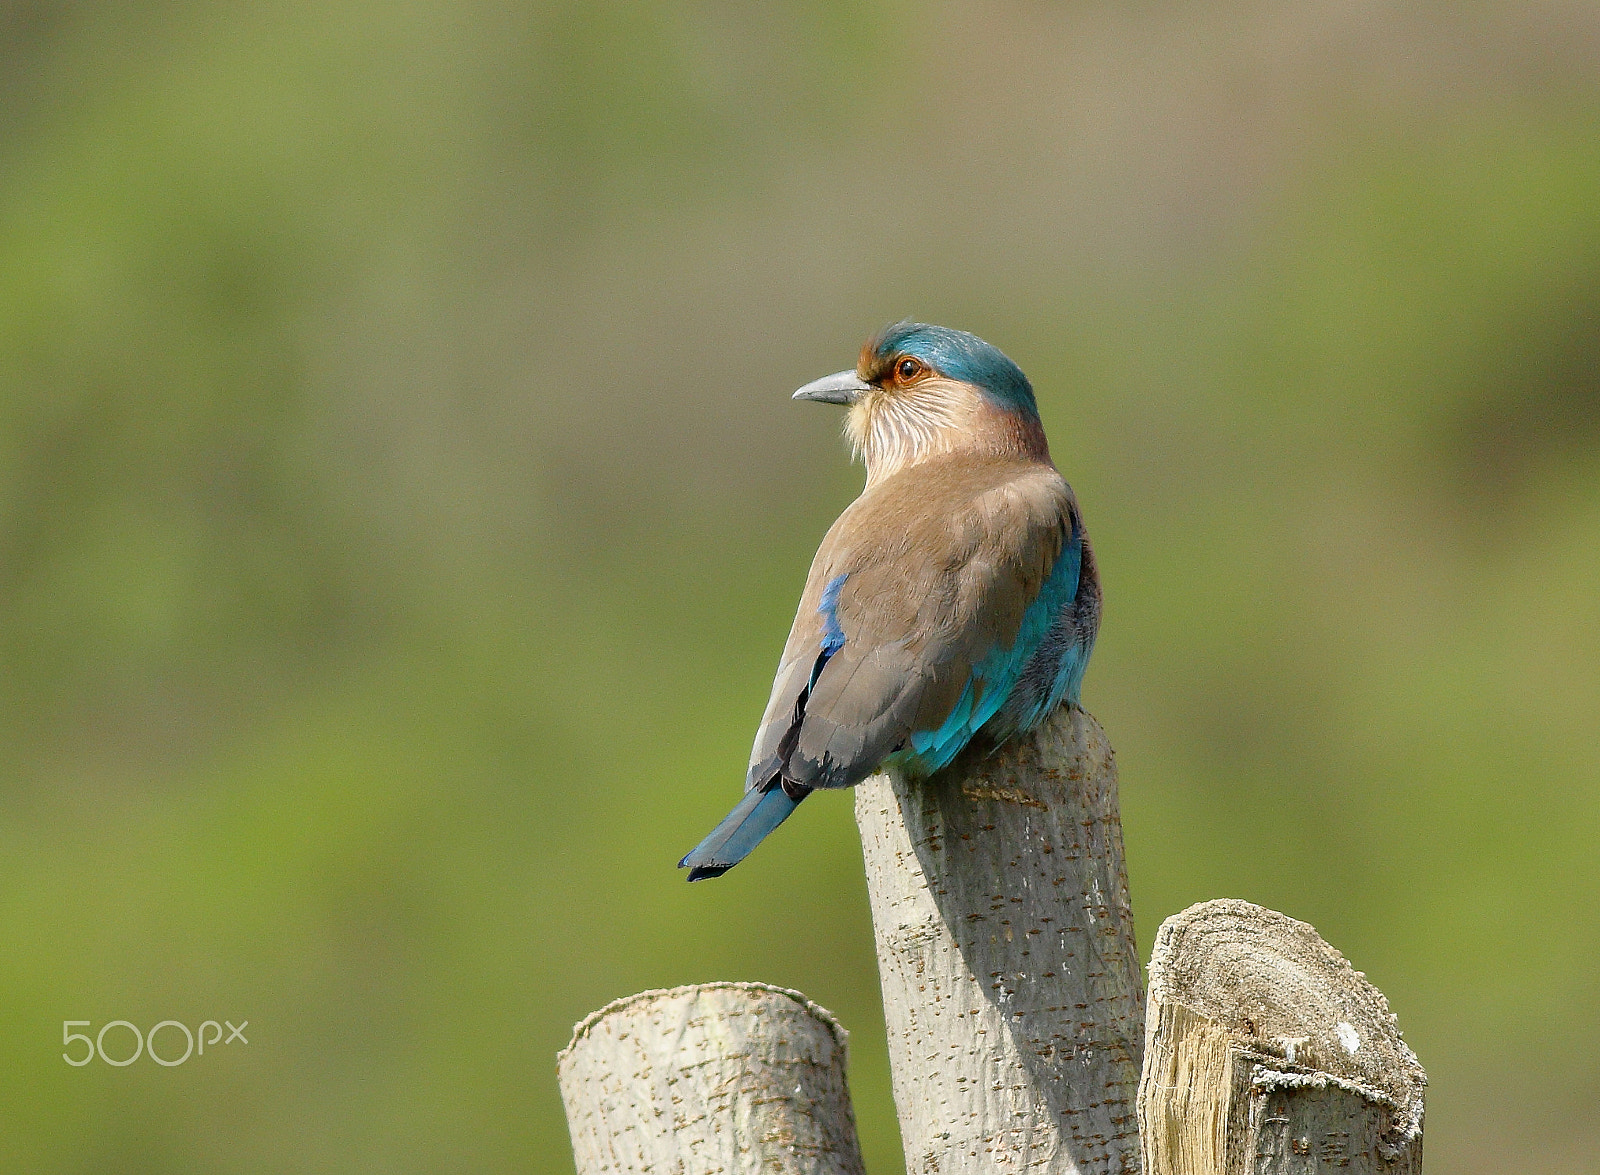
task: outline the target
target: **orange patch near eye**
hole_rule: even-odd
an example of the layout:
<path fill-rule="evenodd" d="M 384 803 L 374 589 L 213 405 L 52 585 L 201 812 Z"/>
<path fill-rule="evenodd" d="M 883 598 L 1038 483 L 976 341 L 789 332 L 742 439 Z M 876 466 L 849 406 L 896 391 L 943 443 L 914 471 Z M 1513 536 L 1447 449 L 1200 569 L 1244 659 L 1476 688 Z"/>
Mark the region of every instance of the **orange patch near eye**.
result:
<path fill-rule="evenodd" d="M 863 344 L 859 353 L 856 371 L 858 376 L 866 382 L 874 382 L 882 373 L 882 364 L 878 361 L 874 345 L 874 340 L 870 339 Z"/>

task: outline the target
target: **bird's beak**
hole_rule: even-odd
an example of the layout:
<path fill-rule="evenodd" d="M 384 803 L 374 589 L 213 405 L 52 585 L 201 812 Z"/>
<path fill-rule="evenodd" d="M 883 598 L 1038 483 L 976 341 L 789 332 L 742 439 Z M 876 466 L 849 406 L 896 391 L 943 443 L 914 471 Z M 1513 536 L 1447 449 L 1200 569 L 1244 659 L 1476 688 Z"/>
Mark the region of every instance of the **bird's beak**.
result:
<path fill-rule="evenodd" d="M 864 392 L 871 391 L 871 385 L 861 380 L 854 370 L 845 370 L 810 382 L 793 393 L 793 399 L 844 405 L 854 404 Z"/>

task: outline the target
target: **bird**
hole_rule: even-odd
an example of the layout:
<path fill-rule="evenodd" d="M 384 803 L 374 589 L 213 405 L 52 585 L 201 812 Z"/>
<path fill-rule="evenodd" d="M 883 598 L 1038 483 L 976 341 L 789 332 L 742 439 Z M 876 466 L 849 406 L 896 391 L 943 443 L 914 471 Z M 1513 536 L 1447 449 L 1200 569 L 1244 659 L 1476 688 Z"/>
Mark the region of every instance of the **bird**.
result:
<path fill-rule="evenodd" d="M 691 882 L 721 875 L 740 862 L 814 790 L 850 787 L 886 768 L 922 780 L 948 765 L 975 737 L 997 746 L 1032 729 L 1063 704 L 1076 705 L 1100 621 L 1103 592 L 1076 496 L 1051 459 L 1032 386 L 1018 366 L 997 348 L 968 332 L 901 320 L 865 342 L 853 368 L 806 383 L 791 398 L 843 406 L 847 440 L 866 468 L 866 486 L 829 529 L 814 558 L 754 742 L 742 800 L 679 864 Z"/>

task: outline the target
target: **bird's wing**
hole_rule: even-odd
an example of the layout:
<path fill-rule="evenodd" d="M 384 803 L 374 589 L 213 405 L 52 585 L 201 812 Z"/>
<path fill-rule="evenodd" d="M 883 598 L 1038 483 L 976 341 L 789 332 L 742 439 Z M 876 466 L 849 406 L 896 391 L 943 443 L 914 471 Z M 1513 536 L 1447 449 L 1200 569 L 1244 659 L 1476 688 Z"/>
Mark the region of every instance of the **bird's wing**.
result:
<path fill-rule="evenodd" d="M 1071 600 L 1078 578 L 1071 492 L 1052 467 L 1014 462 L 949 461 L 913 466 L 865 494 L 834 524 L 817 555 L 753 751 L 749 784 L 761 787 L 778 775 L 798 788 L 849 786 L 868 776 L 890 754 L 909 746 L 929 768 L 944 765 L 999 706 L 1052 619 L 1055 599 Z"/>

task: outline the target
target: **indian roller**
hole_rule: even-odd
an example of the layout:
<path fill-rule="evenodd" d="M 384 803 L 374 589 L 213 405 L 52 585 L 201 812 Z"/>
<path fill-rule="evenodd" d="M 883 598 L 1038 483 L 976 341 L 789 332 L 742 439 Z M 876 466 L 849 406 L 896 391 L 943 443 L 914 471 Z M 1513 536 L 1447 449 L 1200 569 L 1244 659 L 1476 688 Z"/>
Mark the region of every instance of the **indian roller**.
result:
<path fill-rule="evenodd" d="M 1062 703 L 1076 704 L 1100 619 L 1101 593 L 1093 557 L 1074 493 L 1052 462 L 1031 385 L 1021 370 L 1000 350 L 967 332 L 909 321 L 892 325 L 862 346 L 856 367 L 806 384 L 792 398 L 846 406 L 845 434 L 866 466 L 866 487 L 830 528 L 815 556 L 752 750 L 744 797 L 709 835 L 680 861 L 691 881 L 718 876 L 740 862 L 815 789 L 849 787 L 888 767 L 922 778 L 947 765 L 976 736 L 994 745 L 1031 730 Z"/>

